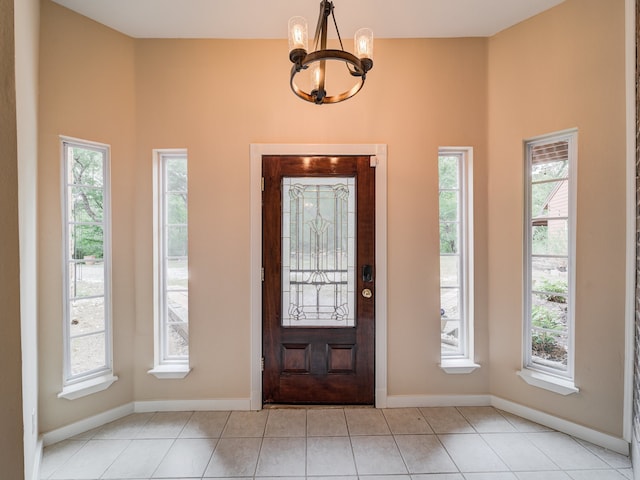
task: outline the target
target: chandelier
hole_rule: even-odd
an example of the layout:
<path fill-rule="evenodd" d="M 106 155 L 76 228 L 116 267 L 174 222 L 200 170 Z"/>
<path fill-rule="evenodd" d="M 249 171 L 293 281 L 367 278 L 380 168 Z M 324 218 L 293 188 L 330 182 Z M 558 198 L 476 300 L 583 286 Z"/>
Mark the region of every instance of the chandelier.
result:
<path fill-rule="evenodd" d="M 373 32 L 367 28 L 361 28 L 354 35 L 355 55 L 345 51 L 335 18 L 333 2 L 322 0 L 320 4 L 320 12 L 314 38 L 314 51 L 308 53 L 308 30 L 306 20 L 302 17 L 294 17 L 289 20 L 288 30 L 289 48 L 289 58 L 293 64 L 290 76 L 290 85 L 293 92 L 302 99 L 319 105 L 340 102 L 353 96 L 360 91 L 364 84 L 367 72 L 373 67 Z M 327 88 L 327 68 L 329 62 L 343 63 L 346 69 L 346 77 L 351 80 L 342 80 L 336 94 Z M 329 14 L 332 17 L 341 49 L 327 49 L 327 26 Z M 305 89 L 300 87 L 296 81 L 298 74 L 307 69 L 310 73 L 308 82 L 309 88 Z M 331 70 L 333 75 L 337 70 Z"/>

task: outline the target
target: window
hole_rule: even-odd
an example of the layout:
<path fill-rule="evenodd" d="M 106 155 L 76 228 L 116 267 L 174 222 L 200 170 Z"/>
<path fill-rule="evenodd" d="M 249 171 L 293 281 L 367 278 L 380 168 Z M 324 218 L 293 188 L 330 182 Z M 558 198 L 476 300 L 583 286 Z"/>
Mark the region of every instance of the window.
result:
<path fill-rule="evenodd" d="M 574 291 L 576 192 L 575 189 L 577 132 L 573 130 L 525 141 L 525 197 L 524 334 L 524 367 L 539 374 L 520 373 L 528 381 L 533 378 L 551 383 L 538 385 L 553 390 L 560 384 L 560 393 L 568 394 L 577 391 L 573 385 Z"/>
<path fill-rule="evenodd" d="M 439 150 L 438 167 L 439 191 L 440 270 L 440 289 L 441 345 L 441 366 L 448 373 L 468 373 L 479 367 L 474 361 L 473 336 L 473 267 L 472 150 L 468 148 L 443 148 Z"/>
<path fill-rule="evenodd" d="M 189 372 L 188 285 L 188 194 L 187 155 L 185 150 L 162 150 L 155 152 L 155 173 L 156 177 L 155 200 L 156 204 L 155 233 L 155 323 L 156 339 L 154 368 L 149 372 L 160 378 L 184 378 Z"/>
<path fill-rule="evenodd" d="M 110 211 L 109 146 L 62 137 L 63 183 L 62 187 L 64 236 L 64 325 L 64 389 L 59 396 L 72 399 L 107 388 L 116 378 L 112 376 L 111 290 Z"/>

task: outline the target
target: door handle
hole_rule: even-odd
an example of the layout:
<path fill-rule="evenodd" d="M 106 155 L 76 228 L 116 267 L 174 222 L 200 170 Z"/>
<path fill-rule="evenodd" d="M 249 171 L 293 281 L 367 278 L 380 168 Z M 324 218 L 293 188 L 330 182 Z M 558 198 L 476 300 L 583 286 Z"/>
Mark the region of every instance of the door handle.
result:
<path fill-rule="evenodd" d="M 372 266 L 367 264 L 362 267 L 362 278 L 363 282 L 372 282 L 373 280 L 373 271 Z"/>

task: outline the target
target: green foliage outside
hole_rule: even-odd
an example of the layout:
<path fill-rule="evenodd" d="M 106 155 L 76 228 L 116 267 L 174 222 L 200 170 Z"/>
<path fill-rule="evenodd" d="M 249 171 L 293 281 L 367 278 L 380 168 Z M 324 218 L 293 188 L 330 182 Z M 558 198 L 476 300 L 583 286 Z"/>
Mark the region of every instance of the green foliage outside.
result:
<path fill-rule="evenodd" d="M 74 148 L 71 152 L 71 162 L 68 182 L 73 185 L 69 187 L 69 193 L 72 225 L 70 234 L 73 248 L 72 254 L 74 259 L 81 259 L 88 255 L 99 259 L 103 258 L 104 248 L 103 216 L 104 212 L 104 192 L 103 188 L 104 174 L 104 157 L 102 152 L 80 148 Z"/>
<path fill-rule="evenodd" d="M 559 346 L 558 341 L 559 334 L 563 332 L 564 327 L 557 317 L 555 313 L 540 304 L 532 307 L 532 326 L 538 328 L 534 328 L 532 334 L 532 349 L 534 354 L 543 358 L 554 358 L 560 356 L 560 359 L 565 354 L 564 350 Z M 556 330 L 558 334 L 553 333 Z"/>
<path fill-rule="evenodd" d="M 71 225 L 72 259 L 82 259 L 87 256 L 102 260 L 104 253 L 104 233 L 103 229 L 104 199 L 104 157 L 103 152 L 75 147 L 71 152 L 72 156 L 68 180 L 71 185 L 69 189 Z M 187 163 L 185 157 L 177 157 L 167 160 L 166 176 L 167 193 L 166 200 L 166 216 L 168 241 L 167 252 L 169 256 L 187 256 Z"/>
<path fill-rule="evenodd" d="M 166 169 L 166 182 L 167 188 L 166 201 L 167 247 L 167 255 L 173 257 L 182 257 L 188 255 L 188 235 L 187 226 L 188 216 L 187 175 L 187 162 L 186 157 L 175 157 L 167 160 Z"/>
<path fill-rule="evenodd" d="M 459 216 L 459 207 L 458 203 L 459 189 L 458 181 L 459 177 L 459 157 L 455 156 L 440 156 L 438 164 L 439 170 L 438 174 L 440 191 L 439 200 L 440 240 L 440 253 L 459 253 L 458 240 Z"/>
<path fill-rule="evenodd" d="M 567 301 L 566 296 L 568 292 L 568 287 L 566 281 L 556 281 L 542 280 L 537 286 L 538 290 L 546 293 L 545 297 L 547 301 L 558 303 L 566 303 Z M 554 293 L 561 294 L 559 295 L 554 295 Z"/>

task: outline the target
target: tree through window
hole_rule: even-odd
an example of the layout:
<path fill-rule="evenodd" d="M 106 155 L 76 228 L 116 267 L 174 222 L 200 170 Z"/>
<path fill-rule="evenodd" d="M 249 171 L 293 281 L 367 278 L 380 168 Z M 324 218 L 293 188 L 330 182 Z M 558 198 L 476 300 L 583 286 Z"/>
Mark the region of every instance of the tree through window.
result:
<path fill-rule="evenodd" d="M 111 371 L 111 314 L 110 291 L 110 247 L 109 208 L 109 146 L 63 139 L 63 158 L 64 180 L 63 192 L 64 206 L 65 309 L 64 322 L 65 344 L 64 379 L 66 384 L 72 384 Z"/>

